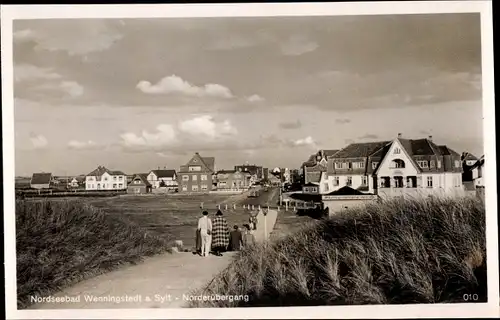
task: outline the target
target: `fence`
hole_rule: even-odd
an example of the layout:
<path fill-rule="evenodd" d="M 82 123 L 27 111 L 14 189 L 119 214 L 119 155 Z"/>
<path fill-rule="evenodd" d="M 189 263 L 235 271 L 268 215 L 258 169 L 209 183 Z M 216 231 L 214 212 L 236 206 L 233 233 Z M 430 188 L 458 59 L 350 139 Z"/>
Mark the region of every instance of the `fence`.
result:
<path fill-rule="evenodd" d="M 126 190 L 119 190 L 121 191 L 113 190 L 91 191 L 75 190 L 71 191 L 49 190 L 45 190 L 41 189 L 39 190 L 28 190 L 16 191 L 16 196 L 19 197 L 29 197 L 27 198 L 34 197 L 111 197 L 126 194 Z"/>

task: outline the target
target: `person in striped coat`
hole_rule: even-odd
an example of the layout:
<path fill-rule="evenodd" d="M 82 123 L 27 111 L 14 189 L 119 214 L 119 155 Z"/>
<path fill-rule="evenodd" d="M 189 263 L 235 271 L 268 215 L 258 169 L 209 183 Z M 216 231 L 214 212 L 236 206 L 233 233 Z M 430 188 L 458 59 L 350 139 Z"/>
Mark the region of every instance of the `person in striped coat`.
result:
<path fill-rule="evenodd" d="M 229 244 L 229 238 L 230 232 L 228 224 L 226 220 L 223 216 L 223 213 L 219 210 L 218 210 L 215 217 L 212 222 L 212 249 L 215 255 L 222 256 L 222 252 L 226 251 Z"/>

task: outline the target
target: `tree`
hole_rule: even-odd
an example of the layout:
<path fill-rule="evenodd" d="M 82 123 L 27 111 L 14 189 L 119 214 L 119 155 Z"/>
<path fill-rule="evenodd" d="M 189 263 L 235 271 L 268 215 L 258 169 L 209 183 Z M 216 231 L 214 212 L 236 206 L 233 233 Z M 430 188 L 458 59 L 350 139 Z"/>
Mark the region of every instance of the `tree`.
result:
<path fill-rule="evenodd" d="M 161 180 L 159 186 L 162 187 L 166 187 L 166 185 L 164 180 Z"/>

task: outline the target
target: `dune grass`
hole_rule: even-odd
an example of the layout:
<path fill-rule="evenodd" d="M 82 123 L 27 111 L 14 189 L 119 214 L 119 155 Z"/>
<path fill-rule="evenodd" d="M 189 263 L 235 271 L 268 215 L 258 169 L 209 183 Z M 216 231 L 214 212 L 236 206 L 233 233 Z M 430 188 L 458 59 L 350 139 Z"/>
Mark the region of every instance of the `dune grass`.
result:
<path fill-rule="evenodd" d="M 118 215 L 108 215 L 101 210 L 78 200 L 16 200 L 16 232 L 18 309 L 27 308 L 30 304 L 30 296 L 41 296 L 53 293 L 82 280 L 106 272 L 124 264 L 139 262 L 144 257 L 167 251 L 168 247 L 165 240 L 150 234 L 143 229 L 126 218 Z"/>
<path fill-rule="evenodd" d="M 206 295 L 224 294 L 237 296 L 248 295 L 248 299 L 193 301 L 190 307 L 244 307 L 386 304 L 433 303 L 464 302 L 463 294 L 478 294 L 479 302 L 487 300 L 485 229 L 485 209 L 482 201 L 475 198 L 433 198 L 424 199 L 400 199 L 370 204 L 357 209 L 351 209 L 277 241 L 247 250 L 205 288 L 194 293 Z"/>

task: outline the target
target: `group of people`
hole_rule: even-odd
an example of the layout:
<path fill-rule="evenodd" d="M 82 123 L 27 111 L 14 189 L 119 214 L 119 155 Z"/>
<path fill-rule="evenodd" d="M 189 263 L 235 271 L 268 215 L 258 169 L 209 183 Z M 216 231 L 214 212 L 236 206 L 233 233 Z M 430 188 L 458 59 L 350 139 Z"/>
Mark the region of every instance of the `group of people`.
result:
<path fill-rule="evenodd" d="M 228 251 L 238 251 L 245 247 L 252 246 L 255 242 L 254 230 L 256 230 L 257 224 L 257 220 L 255 216 L 250 215 L 248 224 L 243 224 L 243 231 L 238 225 L 234 225 L 232 232 L 229 228 L 227 221 L 224 217 L 222 211 L 218 210 L 214 218 L 212 219 L 208 217 L 208 211 L 203 211 L 201 219 L 199 217 L 196 233 L 196 253 L 205 257 L 212 253 L 218 256 L 222 256 L 222 253 Z"/>

